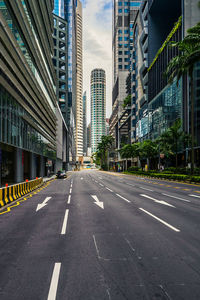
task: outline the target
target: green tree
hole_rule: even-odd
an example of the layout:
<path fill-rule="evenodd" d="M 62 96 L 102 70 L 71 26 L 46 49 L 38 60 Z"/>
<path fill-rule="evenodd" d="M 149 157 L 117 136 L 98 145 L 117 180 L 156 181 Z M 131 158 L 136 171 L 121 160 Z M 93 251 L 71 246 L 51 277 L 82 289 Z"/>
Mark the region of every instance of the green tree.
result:
<path fill-rule="evenodd" d="M 138 155 L 142 158 L 148 159 L 150 164 L 149 164 L 151 169 L 153 159 L 157 156 L 158 152 L 158 148 L 157 143 L 151 140 L 146 140 L 141 143 L 140 142 L 139 151 L 140 155 Z"/>
<path fill-rule="evenodd" d="M 194 76 L 193 78 L 195 64 L 200 61 L 200 22 L 197 25 L 188 30 L 188 34 L 182 41 L 178 42 L 172 42 L 171 45 L 173 47 L 177 47 L 180 53 L 170 61 L 165 73 L 168 77 L 168 82 L 171 84 L 176 77 L 177 82 L 177 86 L 181 77 L 186 74 L 190 77 L 190 86 L 191 120 L 191 135 L 192 139 L 191 148 L 191 169 L 192 175 L 194 170 Z"/>
<path fill-rule="evenodd" d="M 96 155 L 100 160 L 101 167 L 104 169 L 108 169 L 106 168 L 110 166 L 107 166 L 107 161 L 109 153 L 108 153 L 111 148 L 114 141 L 113 137 L 111 136 L 103 136 L 101 137 L 101 141 L 98 145 Z"/>
<path fill-rule="evenodd" d="M 122 106 L 123 106 L 124 109 L 127 105 L 130 106 L 131 104 L 131 95 L 128 95 L 124 100 L 124 102 Z"/>
<path fill-rule="evenodd" d="M 121 157 L 122 158 L 127 160 L 128 158 L 132 158 L 139 157 L 140 155 L 139 148 L 140 150 L 139 146 L 140 148 L 140 143 L 135 143 L 133 144 L 127 144 L 123 145 L 123 147 L 119 150 Z"/>
<path fill-rule="evenodd" d="M 175 156 L 176 164 L 176 169 L 178 166 L 178 152 L 182 149 L 184 144 L 189 141 L 190 137 L 188 134 L 187 134 L 182 130 L 181 121 L 180 119 L 177 119 L 172 126 L 165 131 L 157 140 L 161 147 L 161 151 L 164 152 L 167 157 L 171 156 Z"/>

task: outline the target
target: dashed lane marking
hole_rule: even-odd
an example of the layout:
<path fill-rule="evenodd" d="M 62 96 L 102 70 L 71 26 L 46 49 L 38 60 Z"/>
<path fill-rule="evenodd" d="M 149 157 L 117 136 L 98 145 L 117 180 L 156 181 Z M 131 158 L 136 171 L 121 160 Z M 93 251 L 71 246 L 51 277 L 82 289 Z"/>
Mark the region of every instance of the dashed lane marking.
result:
<path fill-rule="evenodd" d="M 69 209 L 66 209 L 65 216 L 64 217 L 63 224 L 61 232 L 61 236 L 62 235 L 66 234 L 67 224 L 68 219 Z"/>
<path fill-rule="evenodd" d="M 153 192 L 153 190 L 146 188 L 142 187 L 138 187 L 141 189 Z"/>
<path fill-rule="evenodd" d="M 59 263 L 55 263 L 53 272 L 51 282 L 49 291 L 48 298 L 47 300 L 55 300 L 56 298 L 58 284 L 60 271 L 61 265 L 60 261 Z"/>
<path fill-rule="evenodd" d="M 200 196 L 192 194 L 189 194 L 189 196 L 193 197 L 200 198 Z"/>
<path fill-rule="evenodd" d="M 113 192 L 113 190 L 112 190 L 107 187 L 105 188 L 111 192 Z"/>
<path fill-rule="evenodd" d="M 178 197 L 171 195 L 167 195 L 169 194 L 162 193 L 162 195 L 173 198 L 183 201 L 187 202 L 191 202 L 191 201 Z"/>
<path fill-rule="evenodd" d="M 68 198 L 68 202 L 66 203 L 70 204 L 71 200 L 71 195 L 69 195 Z"/>
<path fill-rule="evenodd" d="M 117 196 L 129 203 L 131 202 L 131 201 L 118 194 L 116 194 Z"/>

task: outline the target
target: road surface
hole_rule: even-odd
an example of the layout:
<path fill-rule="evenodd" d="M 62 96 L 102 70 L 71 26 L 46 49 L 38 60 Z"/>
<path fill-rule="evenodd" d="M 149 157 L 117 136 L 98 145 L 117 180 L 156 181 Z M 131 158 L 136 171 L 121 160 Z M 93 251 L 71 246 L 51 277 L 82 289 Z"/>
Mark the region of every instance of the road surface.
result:
<path fill-rule="evenodd" d="M 196 300 L 200 299 L 200 187 L 177 183 L 118 174 L 112 174 L 93 170 L 75 172 L 65 180 L 54 180 L 21 201 L 16 202 L 7 210 L 0 211 L 0 300 L 123 300 L 127 299 L 131 300 L 154 299 Z"/>

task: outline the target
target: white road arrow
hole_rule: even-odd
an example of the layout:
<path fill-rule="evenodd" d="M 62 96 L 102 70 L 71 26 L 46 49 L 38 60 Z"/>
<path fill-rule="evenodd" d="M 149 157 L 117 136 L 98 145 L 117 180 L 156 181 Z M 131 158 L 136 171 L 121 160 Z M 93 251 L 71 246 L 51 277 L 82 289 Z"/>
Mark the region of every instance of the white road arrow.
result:
<path fill-rule="evenodd" d="M 140 196 L 142 196 L 152 200 L 157 203 L 172 207 L 174 207 L 174 208 L 176 207 L 162 200 L 158 200 L 144 194 L 140 194 Z"/>
<path fill-rule="evenodd" d="M 96 202 L 93 202 L 101 208 L 104 209 L 104 205 L 103 202 L 100 202 L 97 197 L 96 195 L 91 195 L 92 197 Z"/>
<path fill-rule="evenodd" d="M 53 197 L 46 197 L 44 201 L 43 202 L 43 203 L 37 205 L 36 212 L 47 205 L 47 202 Z"/>

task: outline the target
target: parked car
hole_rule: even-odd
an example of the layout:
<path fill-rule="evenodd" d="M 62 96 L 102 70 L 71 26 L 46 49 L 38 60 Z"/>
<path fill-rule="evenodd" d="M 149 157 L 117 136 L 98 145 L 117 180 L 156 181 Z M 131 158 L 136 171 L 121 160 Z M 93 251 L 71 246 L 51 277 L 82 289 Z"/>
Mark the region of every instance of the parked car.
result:
<path fill-rule="evenodd" d="M 57 175 L 57 179 L 62 179 L 67 177 L 66 173 L 65 172 L 60 170 L 61 171 L 58 171 L 56 175 Z"/>

